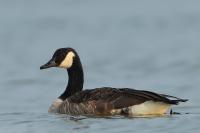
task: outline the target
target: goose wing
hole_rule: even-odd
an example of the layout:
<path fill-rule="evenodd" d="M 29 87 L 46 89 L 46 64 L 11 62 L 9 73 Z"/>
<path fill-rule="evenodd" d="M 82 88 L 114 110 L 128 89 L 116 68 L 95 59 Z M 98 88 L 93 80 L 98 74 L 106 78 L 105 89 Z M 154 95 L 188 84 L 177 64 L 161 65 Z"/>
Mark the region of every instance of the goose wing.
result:
<path fill-rule="evenodd" d="M 179 102 L 183 102 L 187 101 L 186 99 L 182 99 L 175 97 L 167 95 L 162 94 L 158 94 L 153 92 L 141 90 L 137 90 L 128 88 L 116 88 L 104 87 L 102 88 L 98 88 L 90 90 L 86 90 L 79 92 L 72 96 L 68 98 L 68 101 L 74 103 L 84 103 L 90 101 L 95 101 L 96 105 L 99 106 L 97 105 L 101 106 L 105 104 L 111 106 L 112 109 L 119 109 L 131 106 L 140 104 L 145 102 L 148 101 L 163 102 L 169 104 L 178 104 Z M 172 98 L 173 98 L 173 100 L 169 99 Z"/>
<path fill-rule="evenodd" d="M 97 88 L 92 90 L 85 90 L 77 93 L 66 100 L 67 101 L 74 107 L 78 107 L 78 112 L 82 111 L 87 113 L 91 113 L 91 110 L 93 114 L 109 114 L 112 110 L 116 110 L 126 108 L 132 106 L 141 104 L 147 101 L 161 102 L 164 103 L 174 105 L 178 104 L 180 102 L 184 102 L 188 101 L 186 99 L 182 99 L 172 96 L 162 94 L 158 94 L 153 92 L 141 90 L 137 90 L 128 88 L 114 88 L 105 87 L 101 88 Z"/>

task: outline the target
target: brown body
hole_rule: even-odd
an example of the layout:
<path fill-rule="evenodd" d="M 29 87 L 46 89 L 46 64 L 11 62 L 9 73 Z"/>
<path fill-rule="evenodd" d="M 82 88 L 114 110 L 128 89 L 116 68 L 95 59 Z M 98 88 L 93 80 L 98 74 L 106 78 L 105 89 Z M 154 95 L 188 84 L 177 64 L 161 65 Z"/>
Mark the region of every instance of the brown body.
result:
<path fill-rule="evenodd" d="M 139 105 L 148 101 L 150 101 L 162 103 L 162 105 L 172 105 L 177 104 L 182 101 L 183 102 L 186 100 L 179 99 L 171 100 L 169 99 L 165 96 L 161 95 L 151 92 L 147 91 L 137 90 L 125 88 L 118 89 L 105 87 L 103 88 L 99 88 L 91 90 L 86 90 L 79 92 L 68 98 L 60 104 L 55 112 L 58 113 L 65 114 L 78 115 L 82 114 L 82 115 L 86 114 L 101 115 L 130 115 L 129 112 L 130 107 L 134 107 L 134 105 Z M 160 113 L 160 108 L 156 109 L 153 114 L 156 114 L 156 111 L 159 115 Z M 134 112 L 131 113 L 134 115 Z"/>

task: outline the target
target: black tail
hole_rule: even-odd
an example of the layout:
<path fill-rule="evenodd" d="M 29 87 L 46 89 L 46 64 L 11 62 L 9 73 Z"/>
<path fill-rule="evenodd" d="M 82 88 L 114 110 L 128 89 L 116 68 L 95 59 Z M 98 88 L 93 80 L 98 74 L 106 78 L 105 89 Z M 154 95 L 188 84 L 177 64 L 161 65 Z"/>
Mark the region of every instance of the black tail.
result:
<path fill-rule="evenodd" d="M 170 100 L 172 104 L 179 104 L 179 102 L 185 102 L 189 100 L 187 99 L 183 99 L 173 96 L 163 94 L 159 94 L 164 97 L 169 98 L 169 100 Z M 171 98 L 173 99 L 170 99 Z"/>

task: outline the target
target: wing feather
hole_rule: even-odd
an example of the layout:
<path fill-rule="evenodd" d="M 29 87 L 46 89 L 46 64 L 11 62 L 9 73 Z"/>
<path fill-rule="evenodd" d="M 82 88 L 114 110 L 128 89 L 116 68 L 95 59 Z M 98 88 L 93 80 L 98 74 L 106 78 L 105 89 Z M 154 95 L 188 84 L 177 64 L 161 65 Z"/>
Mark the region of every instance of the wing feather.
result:
<path fill-rule="evenodd" d="M 111 109 L 118 109 L 127 107 L 140 104 L 145 102 L 148 101 L 163 102 L 169 104 L 177 104 L 180 102 L 185 102 L 186 100 L 171 96 L 162 94 L 158 94 L 153 92 L 141 90 L 137 90 L 128 88 L 119 88 L 101 87 L 103 88 L 98 88 L 90 90 L 86 90 L 79 92 L 72 96 L 67 99 L 69 102 L 76 103 L 85 103 L 89 101 L 96 101 L 97 105 L 95 106 L 103 106 L 107 107 L 108 104 L 110 108 Z M 172 100 L 171 100 L 168 98 L 176 98 Z"/>

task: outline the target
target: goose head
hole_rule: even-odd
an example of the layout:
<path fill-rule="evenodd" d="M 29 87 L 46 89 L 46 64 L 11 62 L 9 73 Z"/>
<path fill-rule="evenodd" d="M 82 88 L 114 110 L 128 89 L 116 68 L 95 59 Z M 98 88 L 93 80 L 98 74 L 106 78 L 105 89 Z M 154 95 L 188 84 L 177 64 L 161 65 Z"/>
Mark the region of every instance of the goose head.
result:
<path fill-rule="evenodd" d="M 52 67 L 57 67 L 61 68 L 70 69 L 73 65 L 74 61 L 77 55 L 77 57 L 78 57 L 75 50 L 71 48 L 59 48 L 61 49 L 57 49 L 53 55 L 53 57 L 45 64 L 40 67 L 40 69 L 46 69 Z"/>
<path fill-rule="evenodd" d="M 53 67 L 55 67 L 67 69 L 68 75 L 68 84 L 65 90 L 59 97 L 59 99 L 61 99 L 63 101 L 68 97 L 76 93 L 77 92 L 81 91 L 83 89 L 84 77 L 82 65 L 79 57 L 76 51 L 72 48 L 59 48 L 61 49 L 57 49 L 50 60 L 45 64 L 40 67 L 40 69 L 45 69 Z"/>

